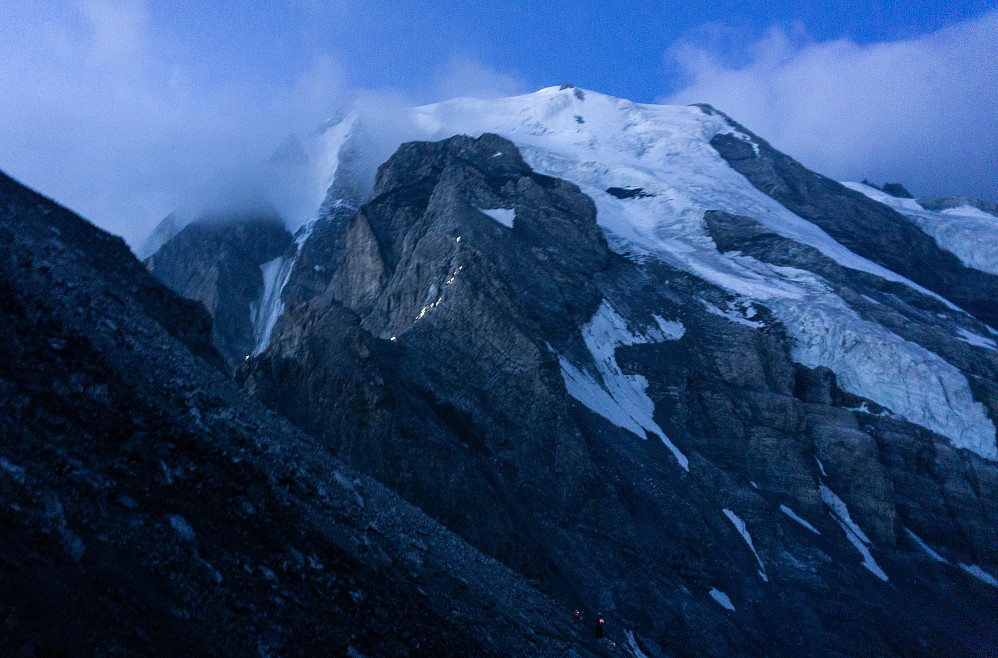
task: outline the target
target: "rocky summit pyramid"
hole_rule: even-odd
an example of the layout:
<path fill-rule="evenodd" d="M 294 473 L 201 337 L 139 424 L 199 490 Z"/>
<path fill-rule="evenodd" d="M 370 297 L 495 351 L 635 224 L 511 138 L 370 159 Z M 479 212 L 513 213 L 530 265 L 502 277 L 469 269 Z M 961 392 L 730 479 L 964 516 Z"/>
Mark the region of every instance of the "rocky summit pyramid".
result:
<path fill-rule="evenodd" d="M 541 597 L 551 612 L 496 612 L 502 630 L 461 624 L 467 646 L 532 655 L 552 651 L 639 656 L 706 655 L 994 655 L 998 650 L 992 612 L 998 608 L 998 263 L 992 249 L 998 226 L 982 202 L 919 202 L 813 173 L 713 107 L 643 105 L 564 85 L 511 99 L 454 101 L 416 108 L 347 107 L 300 146 L 311 173 L 326 183 L 309 216 L 282 218 L 290 235 L 272 220 L 240 219 L 187 225 L 145 262 L 160 282 L 203 303 L 217 324 L 196 334 L 216 347 L 188 367 L 233 373 L 212 413 L 264 404 L 304 448 L 274 454 L 288 475 L 276 485 L 294 493 L 302 468 L 312 486 L 334 489 L 339 479 L 300 461 L 342 459 L 430 515 L 496 568 L 475 576 L 494 591 Z M 416 582 L 427 596 L 454 595 L 446 580 L 427 584 L 405 568 L 380 600 L 393 600 Z M 411 644 L 386 646 L 383 653 L 421 655 Z M 563 627 L 559 616 L 577 610 L 587 617 Z M 274 654 L 310 651 L 286 640 Z M 456 643 L 426 651 L 468 655 Z M 595 638 L 594 614 L 601 613 L 606 639 Z M 268 541 L 275 529 L 261 528 L 246 536 Z"/>

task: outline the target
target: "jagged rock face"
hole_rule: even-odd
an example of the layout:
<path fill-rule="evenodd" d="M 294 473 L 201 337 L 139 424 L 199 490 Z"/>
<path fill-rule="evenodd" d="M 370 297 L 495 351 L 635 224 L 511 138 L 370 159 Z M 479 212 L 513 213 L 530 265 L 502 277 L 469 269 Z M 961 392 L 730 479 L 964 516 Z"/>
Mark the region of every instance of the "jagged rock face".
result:
<path fill-rule="evenodd" d="M 862 426 L 846 414 L 831 414 L 809 406 L 817 414 L 808 426 L 823 464 L 846 475 L 840 488 L 850 491 L 844 499 L 867 519 L 880 541 L 895 542 L 894 520 L 901 515 L 920 537 L 931 535 L 933 544 L 960 550 L 971 546 L 976 559 L 995 560 L 998 530 L 990 521 L 998 503 L 998 469 L 994 463 L 971 454 L 959 457 L 945 439 L 882 414 L 883 410 L 866 402 L 871 413 L 862 415 Z M 821 275 L 858 312 L 908 340 L 939 354 L 971 375 L 972 388 L 992 418 L 998 417 L 998 355 L 951 338 L 952 325 L 938 316 L 946 306 L 899 284 L 890 285 L 877 277 L 840 266 L 813 249 L 778 236 L 750 218 L 712 211 L 704 217 L 708 231 L 721 251 L 737 251 L 775 265 L 810 271 Z M 863 401 L 834 388 L 834 377 L 825 372 L 820 385 L 821 395 L 803 394 L 804 401 L 857 409 Z M 807 392 L 815 389 L 814 374 L 806 374 L 802 385 Z M 913 478 L 909 467 L 919 462 L 926 471 Z M 977 329 L 971 321 L 966 327 Z"/>
<path fill-rule="evenodd" d="M 710 143 L 733 169 L 742 174 L 756 187 L 799 216 L 812 222 L 850 250 L 940 294 L 991 326 L 998 326 L 998 276 L 965 267 L 956 256 L 942 248 L 910 219 L 830 179 L 811 172 L 788 156 L 775 150 L 765 141 L 729 119 L 732 126 L 750 137 L 750 142 L 729 134 L 718 134 Z"/>
<path fill-rule="evenodd" d="M 145 261 L 149 271 L 161 282 L 182 296 L 203 303 L 213 320 L 213 344 L 232 369 L 253 352 L 256 342 L 254 331 L 265 285 L 260 266 L 284 254 L 291 243 L 292 236 L 277 216 L 264 215 L 257 217 L 229 218 L 204 218 L 185 227 Z"/>
<path fill-rule="evenodd" d="M 528 501 L 554 496 L 551 511 L 564 519 L 572 510 L 596 512 L 584 494 L 597 485 L 580 436 L 574 429 L 556 360 L 544 340 L 564 340 L 599 304 L 598 290 L 586 280 L 606 265 L 608 255 L 591 202 L 573 186 L 531 173 L 512 144 L 491 135 L 478 140 L 456 138 L 437 144 L 408 144 L 380 170 L 372 198 L 343 226 L 337 254 L 327 264 L 331 277 L 326 291 L 284 317 L 282 334 L 272 348 L 241 374 L 248 389 L 373 472 L 496 554 L 527 570 L 547 570 L 550 560 L 536 560 L 530 540 L 540 522 Z M 512 230 L 477 209 L 507 208 L 517 214 Z M 491 397 L 497 388 L 506 392 L 501 401 Z"/>
<path fill-rule="evenodd" d="M 404 145 L 379 171 L 370 199 L 353 214 L 340 213 L 314 226 L 300 253 L 309 253 L 307 286 L 287 286 L 288 309 L 269 349 L 240 368 L 238 376 L 247 390 L 351 461 L 394 487 L 478 547 L 544 582 L 568 608 L 602 609 L 614 622 L 611 635 L 633 628 L 648 655 L 832 654 L 988 653 L 996 648 L 984 625 L 996 593 L 952 567 L 934 563 L 907 532 L 945 551 L 953 563 L 996 565 L 994 515 L 998 492 L 995 464 L 842 389 L 830 369 L 804 367 L 793 358 L 794 339 L 777 316 L 656 259 L 624 258 L 608 252 L 591 201 L 572 184 L 538 175 L 525 165 L 513 143 L 488 134 Z M 761 263 L 813 273 L 861 314 L 942 355 L 973 375 L 973 395 L 994 418 L 996 361 L 946 335 L 945 304 L 908 286 L 842 266 L 813 248 L 781 237 L 750 219 L 726 213 L 706 213 L 705 227 L 721 252 L 739 250 Z M 800 205 L 818 219 L 831 213 L 824 187 L 814 193 L 807 178 Z M 707 594 L 713 590 L 730 593 L 737 611 L 729 612 Z M 987 330 L 968 316 L 958 321 L 970 332 Z M 876 561 L 856 551 L 875 547 Z M 841 216 L 843 235 L 855 229 Z"/>
<path fill-rule="evenodd" d="M 369 307 L 373 316 L 368 321 L 375 332 L 403 333 L 425 304 L 435 302 L 431 289 L 442 296 L 449 281 L 478 274 L 469 263 L 468 272 L 461 270 L 463 253 L 495 263 L 494 277 L 526 304 L 511 311 L 551 331 L 564 333 L 589 317 L 597 304 L 595 288 L 586 281 L 606 265 L 608 254 L 605 240 L 595 221 L 595 206 L 570 183 L 535 174 L 523 162 L 514 144 L 490 134 L 479 139 L 457 138 L 433 145 L 421 144 L 404 145 L 380 170 L 370 200 L 346 231 L 357 243 L 346 251 L 364 254 L 358 262 L 350 262 L 340 271 L 344 281 L 333 286 L 345 294 L 361 293 L 347 304 L 363 312 Z M 383 300 L 376 300 L 379 269 L 392 278 Z M 438 272 L 425 272 L 422 263 L 453 262 L 454 267 Z M 505 226 L 482 211 L 507 211 L 512 227 Z M 356 248 L 373 236 L 378 252 Z M 571 327 L 557 326 L 559 320 L 569 320 Z"/>
<path fill-rule="evenodd" d="M 295 428 L 243 394 L 214 364 L 221 361 L 210 345 L 210 319 L 200 303 L 184 300 L 154 280 L 122 242 L 0 174 L 0 437 L 0 655 L 567 655 L 607 655 L 607 649 L 581 633 L 568 614 L 513 572 L 475 550 L 373 480 L 356 473 Z"/>

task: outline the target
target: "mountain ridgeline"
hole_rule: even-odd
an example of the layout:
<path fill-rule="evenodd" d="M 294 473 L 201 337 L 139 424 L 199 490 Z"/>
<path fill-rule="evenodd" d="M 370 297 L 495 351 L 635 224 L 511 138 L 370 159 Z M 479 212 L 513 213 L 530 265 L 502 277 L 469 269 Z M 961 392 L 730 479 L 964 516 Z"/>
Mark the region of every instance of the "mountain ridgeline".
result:
<path fill-rule="evenodd" d="M 994 655 L 998 648 L 992 617 L 998 606 L 998 306 L 998 264 L 965 233 L 994 231 L 984 201 L 892 199 L 866 184 L 841 184 L 806 169 L 713 108 L 641 105 L 565 86 L 513 99 L 453 101 L 404 111 L 413 137 L 374 171 L 375 122 L 349 107 L 299 150 L 327 149 L 320 161 L 337 162 L 325 201 L 292 234 L 276 216 L 236 217 L 162 228 L 175 235 L 145 261 L 149 274 L 125 253 L 115 257 L 115 286 L 103 285 L 101 268 L 71 269 L 51 253 L 46 202 L 32 200 L 6 215 L 37 226 L 26 265 L 7 247 L 17 340 L 40 359 L 65 359 L 66 351 L 29 330 L 49 316 L 74 318 L 73 303 L 114 309 L 114 336 L 97 319 L 70 324 L 109 374 L 111 404 L 139 380 L 138 400 L 108 420 L 136 451 L 116 457 L 121 440 L 88 417 L 62 422 L 93 435 L 81 443 L 21 439 L 0 462 L 12 483 L 72 456 L 115 486 L 100 488 L 81 476 L 31 475 L 35 502 L 3 517 L 28 529 L 4 545 L 64 546 L 59 578 L 90 578 L 94 536 L 143 518 L 152 546 L 190 526 L 199 544 L 177 543 L 164 576 L 192 603 L 203 595 L 202 562 L 218 573 L 225 596 L 196 614 L 184 642 L 218 617 L 241 643 L 263 636 L 270 656 L 316 653 L 304 630 L 312 619 L 349 618 L 357 638 L 315 622 L 335 652 L 374 655 L 904 655 Z M 86 492 L 100 522 L 73 506 L 53 522 L 41 491 Z M 10 402 L 38 438 L 65 433 L 30 403 Z M 9 371 L 2 381 L 28 400 L 48 375 Z M 130 645 L 140 651 L 165 646 L 144 626 Z M 137 587 L 131 559 L 106 572 Z M 72 303 L 45 296 L 79 278 Z M 67 386 L 94 387 L 87 375 L 68 375 Z M 176 328 L 163 305 L 194 321 Z M 606 640 L 595 638 L 594 614 L 605 618 Z M 396 612 L 422 621 L 403 625 L 387 620 Z M 313 557 L 336 576 L 315 575 Z M 88 549 L 74 562 L 74 536 Z"/>

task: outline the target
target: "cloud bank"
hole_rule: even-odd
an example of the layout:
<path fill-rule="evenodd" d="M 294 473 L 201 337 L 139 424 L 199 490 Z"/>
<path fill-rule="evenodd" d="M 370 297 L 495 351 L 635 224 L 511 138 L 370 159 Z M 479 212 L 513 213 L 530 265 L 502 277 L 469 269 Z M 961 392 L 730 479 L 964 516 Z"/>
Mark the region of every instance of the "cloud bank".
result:
<path fill-rule="evenodd" d="M 465 56 L 451 58 L 436 75 L 436 82 L 433 86 L 435 102 L 460 97 L 480 98 L 484 99 L 505 97 L 523 94 L 531 91 L 523 80 L 516 76 L 498 70 Z"/>
<path fill-rule="evenodd" d="M 292 131 L 310 131 L 336 108 L 344 93 L 344 74 L 333 58 L 320 54 L 303 60 L 300 68 L 281 79 L 258 79 L 249 72 L 199 61 L 154 28 L 147 4 L 141 0 L 81 0 L 68 7 L 32 0 L 12 9 L 0 45 L 0 128 L 0 168 L 137 246 L 163 217 L 177 207 L 253 203 L 267 182 L 264 162 Z"/>
<path fill-rule="evenodd" d="M 406 133 L 398 123 L 397 107 L 461 96 L 493 97 L 526 92 L 524 81 L 465 56 L 452 56 L 431 71 L 418 96 L 385 89 L 366 89 L 349 83 L 349 64 L 295 41 L 305 53 L 295 71 L 283 63 L 267 70 L 256 70 L 254 64 L 221 56 L 207 43 L 202 53 L 179 41 L 169 13 L 153 14 L 157 6 L 148 0 L 22 0 L 7 12 L 0 54 L 0 168 L 138 247 L 164 216 L 175 211 L 188 218 L 208 212 L 245 211 L 273 205 L 293 228 L 309 219 L 324 191 L 324 183 L 301 168 L 271 165 L 270 157 L 295 132 L 306 145 L 312 132 L 344 103 L 364 105 L 380 139 L 371 152 L 386 159 Z M 312 7 L 312 14 L 326 15 L 333 10 L 324 5 Z M 274 43 L 260 42 L 261 49 L 275 48 Z"/>
<path fill-rule="evenodd" d="M 705 34 L 717 37 L 717 28 L 700 33 L 699 43 L 690 38 L 672 47 L 668 57 L 685 75 L 686 85 L 661 99 L 668 103 L 709 102 L 812 169 L 841 180 L 901 181 L 916 195 L 964 193 L 996 201 L 998 194 L 998 11 L 990 11 L 977 20 L 967 21 L 918 38 L 863 46 L 847 40 L 814 43 L 800 25 L 789 31 L 774 29 L 765 37 L 733 53 L 703 43 Z M 724 40 L 705 39 L 716 44 Z"/>

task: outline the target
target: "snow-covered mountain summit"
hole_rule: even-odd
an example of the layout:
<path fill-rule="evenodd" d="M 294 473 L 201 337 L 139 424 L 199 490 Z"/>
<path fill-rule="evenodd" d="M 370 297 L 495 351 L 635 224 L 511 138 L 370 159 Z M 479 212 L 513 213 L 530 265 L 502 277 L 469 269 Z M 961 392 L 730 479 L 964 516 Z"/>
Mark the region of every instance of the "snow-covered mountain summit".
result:
<path fill-rule="evenodd" d="M 351 207 L 362 201 L 374 179 L 373 167 L 394 150 L 397 141 L 439 140 L 459 133 L 476 137 L 491 132 L 513 141 L 533 170 L 573 182 L 597 204 L 597 219 L 614 251 L 635 258 L 653 257 L 730 292 L 735 306 L 764 303 L 794 338 L 794 359 L 809 367 L 824 366 L 837 373 L 841 386 L 986 457 L 998 458 L 994 425 L 983 405 L 976 401 L 965 376 L 942 356 L 873 322 L 862 310 L 846 302 L 815 274 L 796 268 L 778 267 L 735 251 L 720 253 L 704 225 L 705 212 L 716 211 L 750 217 L 783 238 L 813 248 L 842 267 L 902 285 L 947 307 L 939 309 L 953 324 L 954 337 L 966 337 L 989 350 L 989 329 L 945 298 L 846 247 L 816 225 L 791 211 L 732 168 L 710 143 L 721 134 L 743 141 L 758 156 L 758 139 L 709 107 L 639 104 L 586 90 L 566 86 L 546 88 L 528 95 L 494 100 L 459 99 L 413 108 L 397 108 L 390 113 L 391 129 L 381 130 L 387 114 L 356 105 L 325 124 L 313 147 L 329 183 L 324 209 L 343 201 L 345 180 L 350 180 Z M 273 322 L 280 309 L 259 313 Z M 271 304 L 283 303 L 272 295 Z"/>
<path fill-rule="evenodd" d="M 311 216 L 288 219 L 298 233 L 283 254 L 261 264 L 229 308 L 247 308 L 238 335 L 256 340 L 236 370 L 244 389 L 394 488 L 486 552 L 545 583 L 566 606 L 614 610 L 620 640 L 638 638 L 650 656 L 673 651 L 708 654 L 920 652 L 931 646 L 963 651 L 964 639 L 924 612 L 951 605 L 939 619 L 971 618 L 998 593 L 991 586 L 998 559 L 998 455 L 995 422 L 998 417 L 998 280 L 979 250 L 974 258 L 900 209 L 810 171 L 714 108 L 643 105 L 564 85 L 505 100 L 459 99 L 411 109 L 354 103 L 325 124 L 303 148 L 325 191 Z M 213 301 L 236 294 L 212 278 L 213 257 L 166 246 L 155 258 L 158 271 L 205 272 L 206 285 L 165 280 Z"/>

